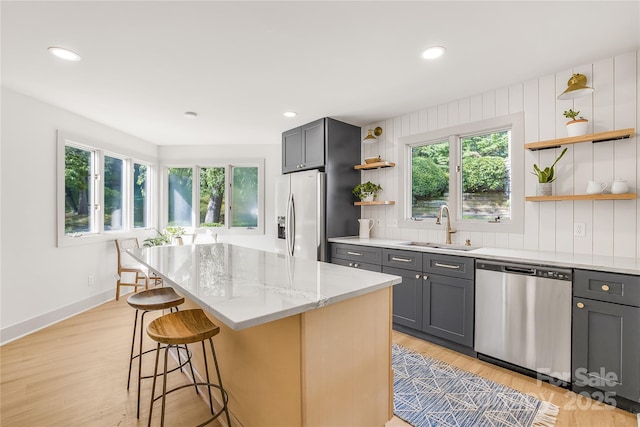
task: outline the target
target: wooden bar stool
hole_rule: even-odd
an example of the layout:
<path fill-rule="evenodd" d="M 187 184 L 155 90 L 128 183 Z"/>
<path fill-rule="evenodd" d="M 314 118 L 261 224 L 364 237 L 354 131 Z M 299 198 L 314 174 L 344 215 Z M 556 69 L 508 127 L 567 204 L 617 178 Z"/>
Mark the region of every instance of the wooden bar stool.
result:
<path fill-rule="evenodd" d="M 139 419 L 140 409 L 140 397 L 141 383 L 142 379 L 152 378 L 152 375 L 142 376 L 142 355 L 158 350 L 154 348 L 143 352 L 143 332 L 144 318 L 146 314 L 151 311 L 164 310 L 168 309 L 178 311 L 178 306 L 184 303 L 185 299 L 176 293 L 174 289 L 170 287 L 163 287 L 144 291 L 133 294 L 127 299 L 128 304 L 136 310 L 133 330 L 127 386 L 129 391 L 131 373 L 133 360 L 138 358 L 138 380 L 137 403 L 137 416 Z M 178 351 L 178 366 L 169 371 L 169 373 L 181 368 L 190 361 L 190 355 L 187 347 L 185 345 L 186 361 L 182 363 L 179 348 Z M 134 350 L 137 326 L 138 322 L 138 317 L 140 310 L 142 312 L 139 330 L 139 348 L 138 353 L 134 355 Z M 194 370 L 190 364 L 192 375 Z"/>
<path fill-rule="evenodd" d="M 194 309 L 170 313 L 160 317 L 151 322 L 147 328 L 148 335 L 158 343 L 155 364 L 155 373 L 153 381 L 148 426 L 151 426 L 152 411 L 155 400 L 162 398 L 161 426 L 164 426 L 165 405 L 166 395 L 173 392 L 192 385 L 207 386 L 210 409 L 213 417 L 202 423 L 198 427 L 204 426 L 216 419 L 224 412 L 226 416 L 228 426 L 232 426 L 228 410 L 228 395 L 222 384 L 220 372 L 212 338 L 219 333 L 219 326 L 213 324 L 201 309 Z M 198 382 L 193 376 L 194 384 L 187 384 L 175 387 L 167 391 L 167 362 L 168 350 L 172 347 L 190 344 L 190 343 L 201 342 L 205 365 L 206 382 Z M 163 378 L 163 390 L 161 396 L 155 397 L 155 390 L 161 344 L 165 344 Z M 211 351 L 218 379 L 218 384 L 210 383 L 208 364 L 206 355 L 205 340 L 209 341 Z M 220 390 L 223 404 L 221 409 L 216 412 L 213 406 L 211 390 L 212 387 Z"/>

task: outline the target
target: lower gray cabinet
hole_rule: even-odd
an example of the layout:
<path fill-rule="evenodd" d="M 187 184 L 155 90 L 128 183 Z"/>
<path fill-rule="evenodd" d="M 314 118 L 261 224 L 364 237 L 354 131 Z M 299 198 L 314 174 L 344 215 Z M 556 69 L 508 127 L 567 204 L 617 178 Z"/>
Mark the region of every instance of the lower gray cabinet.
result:
<path fill-rule="evenodd" d="M 382 272 L 388 274 L 397 275 L 402 277 L 402 282 L 393 287 L 393 323 L 415 329 L 420 330 L 422 325 L 423 314 L 422 305 L 422 295 L 423 289 L 422 284 L 423 280 L 420 272 L 392 267 L 384 266 Z"/>
<path fill-rule="evenodd" d="M 574 391 L 586 391 L 595 399 L 629 409 L 634 413 L 640 410 L 640 276 L 634 276 L 583 270 L 575 270 L 574 279 L 572 353 L 572 380 Z"/>
<path fill-rule="evenodd" d="M 473 348 L 474 314 L 474 282 L 471 280 L 426 273 L 422 298 L 423 304 L 423 313 L 422 330 L 427 333 Z"/>

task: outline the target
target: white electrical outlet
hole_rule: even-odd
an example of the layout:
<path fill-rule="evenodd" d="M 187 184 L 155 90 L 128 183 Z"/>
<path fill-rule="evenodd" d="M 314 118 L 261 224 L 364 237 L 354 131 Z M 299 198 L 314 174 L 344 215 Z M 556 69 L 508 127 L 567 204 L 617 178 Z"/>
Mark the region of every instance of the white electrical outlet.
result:
<path fill-rule="evenodd" d="M 387 222 L 388 227 L 397 227 L 398 225 L 397 220 L 393 219 L 389 220 Z"/>
<path fill-rule="evenodd" d="M 94 278 L 91 274 L 90 276 L 89 274 L 87 282 L 88 286 L 93 286 L 94 284 Z"/>
<path fill-rule="evenodd" d="M 586 230 L 585 223 L 581 222 L 579 223 L 574 223 L 574 236 L 579 237 L 584 237 L 586 234 Z"/>

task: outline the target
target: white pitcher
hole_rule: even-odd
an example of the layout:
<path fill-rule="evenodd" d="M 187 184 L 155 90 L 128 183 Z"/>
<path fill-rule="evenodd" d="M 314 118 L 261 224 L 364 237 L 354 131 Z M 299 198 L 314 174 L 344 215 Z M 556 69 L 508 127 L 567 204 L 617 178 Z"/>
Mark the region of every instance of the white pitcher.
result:
<path fill-rule="evenodd" d="M 588 181 L 586 191 L 587 194 L 598 194 L 603 192 L 607 186 L 607 184 L 601 182 L 595 181 Z"/>
<path fill-rule="evenodd" d="M 369 239 L 370 237 L 370 231 L 373 227 L 375 223 L 375 221 L 372 217 L 367 219 L 358 219 L 359 225 L 360 223 L 359 232 L 359 238 L 362 239 Z"/>

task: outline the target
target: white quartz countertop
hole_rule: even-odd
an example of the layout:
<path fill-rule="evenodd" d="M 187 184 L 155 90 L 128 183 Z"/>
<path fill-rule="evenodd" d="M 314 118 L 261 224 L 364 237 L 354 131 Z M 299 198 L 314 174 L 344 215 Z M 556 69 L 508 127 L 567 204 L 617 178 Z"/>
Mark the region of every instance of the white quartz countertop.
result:
<path fill-rule="evenodd" d="M 339 238 L 329 238 L 330 242 L 394 249 L 407 250 L 431 253 L 436 253 L 477 258 L 498 260 L 514 262 L 531 263 L 563 267 L 578 268 L 636 275 L 640 275 L 640 258 L 602 256 L 574 254 L 557 252 L 495 248 L 479 248 L 468 251 L 411 246 L 407 245 L 408 241 L 379 238 L 361 239 L 357 237 L 343 237 Z"/>
<path fill-rule="evenodd" d="M 198 304 L 232 329 L 239 330 L 298 314 L 389 287 L 401 282 L 401 277 L 366 271 L 223 243 L 203 245 L 163 246 L 128 250 L 133 257 L 159 274 L 170 285 Z"/>

